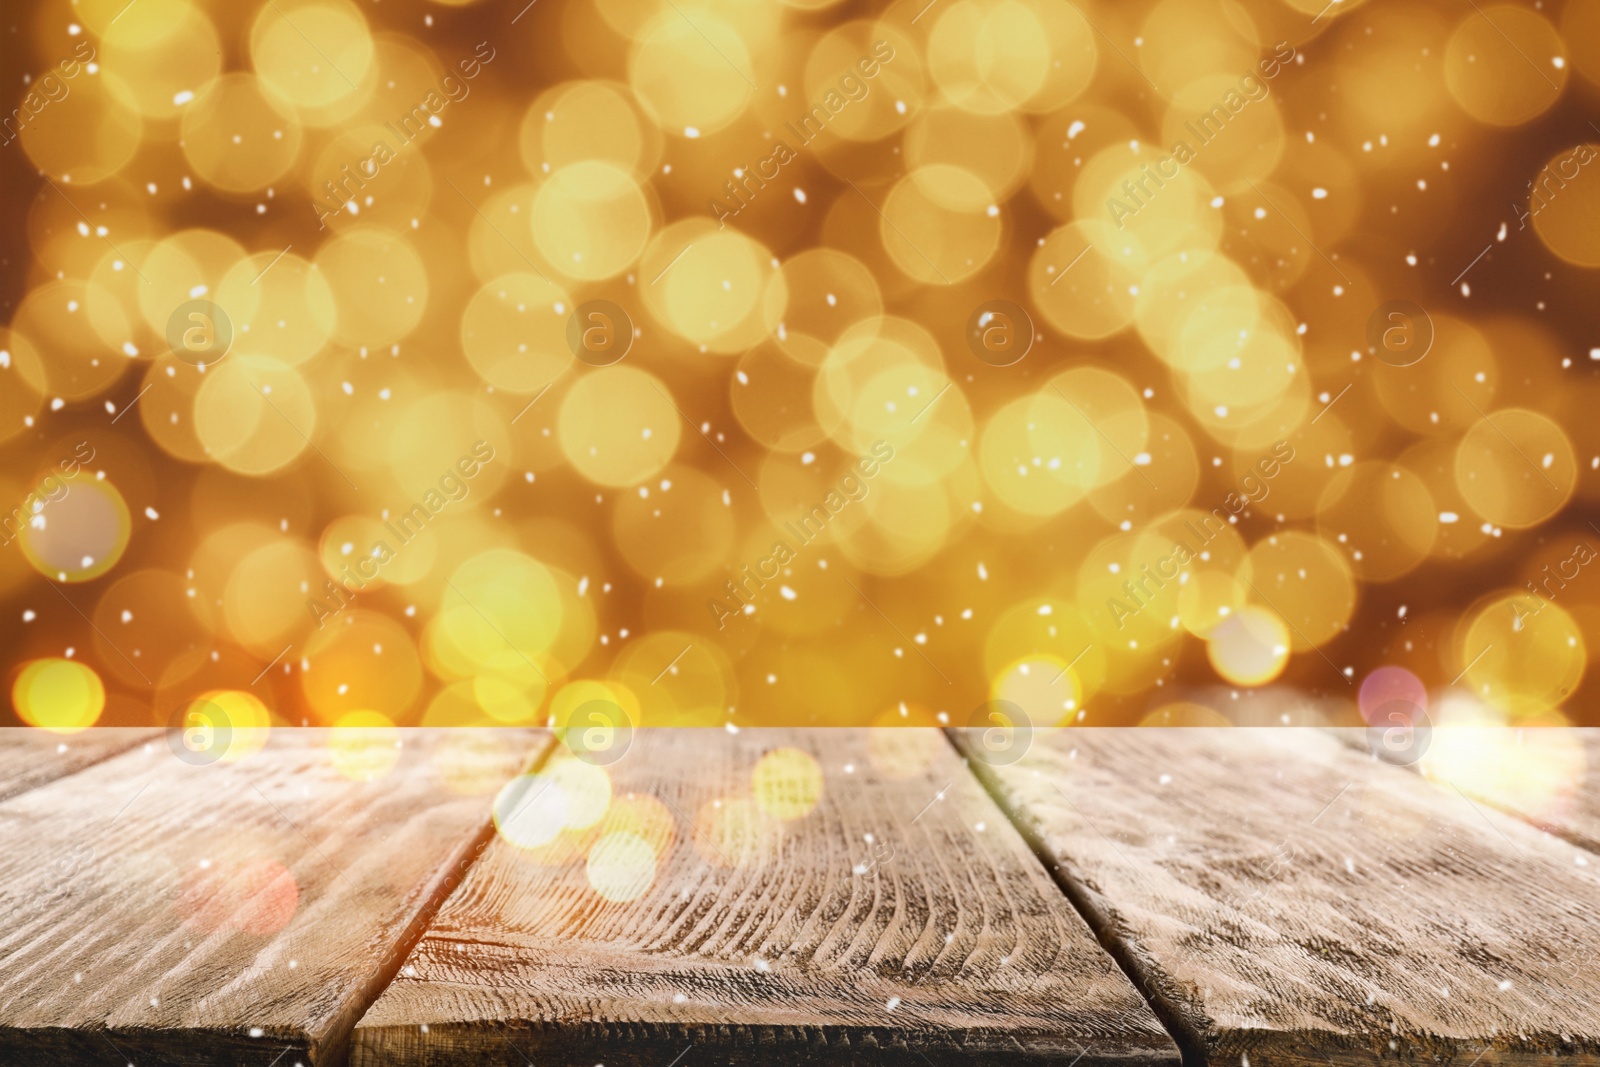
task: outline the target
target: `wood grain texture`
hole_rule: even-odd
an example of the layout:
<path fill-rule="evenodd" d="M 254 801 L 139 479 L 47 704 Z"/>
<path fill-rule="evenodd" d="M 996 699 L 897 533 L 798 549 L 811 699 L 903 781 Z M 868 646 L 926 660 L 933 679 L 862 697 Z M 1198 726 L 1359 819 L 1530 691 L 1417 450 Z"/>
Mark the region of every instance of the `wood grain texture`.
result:
<path fill-rule="evenodd" d="M 1582 851 L 1416 774 L 1376 761 L 1321 729 L 1066 730 L 1040 739 L 1016 765 L 979 769 L 1040 850 L 1057 860 L 1090 917 L 1185 1044 L 1186 1061 L 1258 1067 L 1381 1062 L 1600 1063 L 1600 886 Z"/>
<path fill-rule="evenodd" d="M 26 727 L 0 727 L 0 802 L 54 780 L 75 773 L 144 742 L 158 743 L 163 735 L 160 730 L 132 728 L 93 728 L 68 736 Z"/>
<path fill-rule="evenodd" d="M 532 853 L 498 839 L 447 904 L 398 977 L 358 1025 L 352 1043 L 352 1066 L 489 1064 L 648 1067 L 816 1063 L 929 1064 L 1014 1062 L 1177 1065 L 1176 1049 L 1151 1012 L 943 738 L 933 730 L 641 730 L 627 755 L 612 767 L 613 811 L 665 811 L 666 825 L 653 833 L 661 858 L 645 893 L 630 902 L 607 902 L 592 887 L 582 848 Z M 752 771 L 765 753 L 786 748 L 804 750 L 822 770 L 821 800 L 809 814 L 780 823 L 761 811 L 795 794 L 754 785 Z"/>
<path fill-rule="evenodd" d="M 487 820 L 492 793 L 549 740 L 538 731 L 395 731 L 373 747 L 331 750 L 329 730 L 275 729 L 263 749 L 236 762 L 195 767 L 176 758 L 165 742 L 141 747 L 0 805 L 0 1061 L 8 1065 L 223 1064 L 289 1067 L 340 1062 L 350 1027 L 390 978 L 433 911 L 491 836 Z M 377 772 L 391 758 L 393 769 L 364 781 L 350 776 Z"/>

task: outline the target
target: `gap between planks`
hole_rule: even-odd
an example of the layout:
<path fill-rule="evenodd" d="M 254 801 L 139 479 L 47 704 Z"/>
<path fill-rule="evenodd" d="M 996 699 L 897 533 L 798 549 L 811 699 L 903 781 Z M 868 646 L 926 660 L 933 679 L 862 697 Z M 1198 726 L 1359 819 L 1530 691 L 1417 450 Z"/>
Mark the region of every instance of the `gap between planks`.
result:
<path fill-rule="evenodd" d="M 551 749 L 548 731 L 507 730 L 472 750 L 451 754 L 440 730 L 417 732 L 418 745 L 405 744 L 397 774 L 362 779 L 334 765 L 319 730 L 275 729 L 262 750 L 227 768 L 173 765 L 160 734 L 67 776 L 19 793 L 1 805 L 0 895 L 10 913 L 0 943 L 0 1062 L 19 1065 L 102 1064 L 113 1049 L 125 1062 L 337 1065 L 353 1024 L 403 963 L 406 947 L 472 861 L 487 824 L 486 809 L 471 796 L 528 768 Z M 37 731 L 10 735 L 10 766 L 26 767 Z M 427 785 L 437 774 L 459 787 L 441 792 Z M 354 860 L 331 861 L 342 845 L 355 850 Z M 293 911 L 285 913 L 280 887 L 288 885 Z M 296 802 L 317 810 L 297 823 Z M 240 893 L 248 893 L 252 907 L 240 911 Z"/>
<path fill-rule="evenodd" d="M 1060 890 L 1086 923 L 1103 949 L 1109 954 L 1143 998 L 1179 1049 L 1183 1067 L 1206 1067 L 1207 1045 L 1194 1021 L 1188 1017 L 1173 994 L 1177 987 L 1159 965 L 1140 949 L 1100 903 L 1098 894 L 1089 888 L 1068 860 L 1056 858 L 1032 822 L 1021 817 L 990 768 L 981 760 L 974 760 L 960 739 L 960 728 L 948 727 L 940 731 L 962 759 L 964 765 L 1024 841 Z"/>
<path fill-rule="evenodd" d="M 1588 859 L 1593 845 L 1543 830 L 1523 809 L 1466 811 L 1472 797 L 1423 786 L 1422 776 L 1357 758 L 1348 741 L 1322 731 L 1175 730 L 1085 733 L 1069 755 L 1060 737 L 1048 739 L 1013 766 L 990 766 L 976 756 L 967 762 L 1177 1039 L 1188 1063 L 1249 1064 L 1373 1063 L 1416 1055 L 1485 1064 L 1600 1063 L 1600 1017 L 1578 978 L 1600 944 L 1600 925 L 1583 902 L 1598 899 Z M 1099 830 L 1062 787 L 1094 790 L 1114 817 L 1121 846 Z M 1296 846 L 1265 869 L 1264 844 L 1301 816 L 1291 827 Z M 1594 818 L 1593 779 L 1577 796 L 1572 819 Z M 1164 794 L 1138 782 L 1158 762 Z M 1069 776 L 1060 776 L 1083 744 L 1089 757 Z M 972 737 L 949 733 L 958 749 L 971 753 Z M 1316 823 L 1343 800 L 1337 819 L 1317 828 Z M 1359 871 L 1369 889 L 1359 896 L 1350 886 Z"/>
<path fill-rule="evenodd" d="M 429 930 L 438 913 L 498 835 L 492 808 L 475 836 L 458 847 L 428 885 L 423 904 L 362 986 L 359 995 L 351 999 L 339 1016 L 325 1045 L 310 1052 L 313 1067 L 348 1067 L 351 1036 L 356 1025 L 399 974 L 409 956 Z M 553 734 L 546 734 L 518 774 L 535 774 L 546 765 L 559 743 Z"/>

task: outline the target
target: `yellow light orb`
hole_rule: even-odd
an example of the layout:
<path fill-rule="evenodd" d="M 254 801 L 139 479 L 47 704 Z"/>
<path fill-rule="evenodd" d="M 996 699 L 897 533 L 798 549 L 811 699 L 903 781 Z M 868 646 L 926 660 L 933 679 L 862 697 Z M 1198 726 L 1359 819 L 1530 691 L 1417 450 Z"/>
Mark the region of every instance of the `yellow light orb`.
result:
<path fill-rule="evenodd" d="M 660 480 L 620 497 L 612 516 L 613 539 L 624 558 L 641 577 L 673 586 L 689 585 L 704 578 L 724 563 L 736 537 L 733 512 L 724 499 L 724 487 L 694 468 L 675 466 L 663 470 Z"/>
<path fill-rule="evenodd" d="M 288 102 L 254 74 L 232 73 L 215 80 L 183 111 L 180 129 L 184 154 L 201 179 L 228 193 L 244 193 L 264 189 L 284 176 L 296 160 L 302 139 L 302 127 Z"/>
<path fill-rule="evenodd" d="M 624 365 L 594 370 L 574 383 L 563 400 L 558 421 L 558 436 L 563 453 L 581 475 L 599 485 L 615 487 L 631 486 L 658 473 L 672 458 L 680 439 L 682 419 L 663 383 L 647 372 Z"/>
<path fill-rule="evenodd" d="M 1231 75 L 1237 78 L 1242 72 L 1254 72 L 1261 45 L 1259 34 L 1247 9 L 1221 0 L 1163 0 L 1151 7 L 1139 29 L 1141 44 L 1137 61 L 1150 79 L 1168 92 L 1210 75 Z"/>
<path fill-rule="evenodd" d="M 1600 143 L 1582 142 L 1570 149 L 1564 149 L 1548 161 L 1529 181 L 1527 204 L 1517 206 L 1531 214 L 1533 228 L 1548 249 L 1565 261 L 1587 268 L 1600 267 L 1600 192 L 1589 179 L 1599 170 L 1595 165 L 1600 153 Z"/>
<path fill-rule="evenodd" d="M 657 856 L 649 841 L 632 832 L 620 831 L 603 834 L 590 850 L 585 869 L 586 879 L 597 894 L 611 903 L 627 903 L 643 897 L 654 884 L 657 867 Z"/>
<path fill-rule="evenodd" d="M 1272 85 L 1247 65 L 1240 69 L 1201 77 L 1179 88 L 1162 119 L 1162 144 L 1171 148 L 1182 142 L 1197 150 L 1191 165 L 1199 169 L 1220 188 L 1247 180 L 1263 181 L 1275 171 L 1284 152 L 1287 138 L 1279 106 L 1271 97 Z"/>
<path fill-rule="evenodd" d="M 441 637 L 470 662 L 485 665 L 509 650 L 528 660 L 531 669 L 540 670 L 537 657 L 550 647 L 560 631 L 563 614 L 560 592 L 551 571 L 536 559 L 511 549 L 497 548 L 477 554 L 460 565 L 446 582 L 441 609 L 435 619 Z"/>
<path fill-rule="evenodd" d="M 27 429 L 42 404 L 48 385 L 45 365 L 31 341 L 22 334 L 0 326 L 0 443 Z"/>
<path fill-rule="evenodd" d="M 1558 98 L 1568 76 L 1564 43 L 1552 25 L 1538 12 L 1510 3 L 1483 7 L 1466 14 L 1449 39 L 1444 56 L 1444 80 L 1452 96 L 1472 118 L 1495 126 L 1514 126 L 1527 122 L 1548 109 Z"/>
<path fill-rule="evenodd" d="M 36 168 L 57 181 L 79 187 L 103 181 L 120 171 L 133 157 L 142 142 L 144 131 L 141 116 L 112 90 L 109 79 L 87 76 L 81 72 L 70 84 L 52 73 L 53 83 L 42 82 L 17 101 L 20 110 L 37 112 L 37 117 L 23 125 L 17 135 L 21 147 Z M 51 102 L 45 93 L 56 92 L 59 98 Z M 54 89 L 51 84 L 60 86 L 65 92 Z"/>
<path fill-rule="evenodd" d="M 191 0 L 154 0 L 139 11 L 131 11 L 115 0 L 84 0 L 74 6 L 74 16 L 82 19 L 83 25 L 101 38 L 114 38 L 130 47 L 144 48 L 157 45 L 173 32 L 187 9 L 192 6 Z"/>
<path fill-rule="evenodd" d="M 1275 679 L 1286 667 L 1290 651 L 1290 631 L 1273 611 L 1254 605 L 1245 605 L 1232 613 L 1212 630 L 1206 641 L 1207 658 L 1218 674 L 1230 683 L 1245 686 L 1261 686 Z"/>
<path fill-rule="evenodd" d="M 1250 590 L 1253 599 L 1271 608 L 1293 634 L 1293 648 L 1299 652 L 1322 644 L 1343 632 L 1356 607 L 1357 585 L 1346 559 L 1332 545 L 1316 536 L 1293 530 L 1268 536 L 1253 546 L 1237 573 L 1239 581 Z"/>
<path fill-rule="evenodd" d="M 423 677 L 421 658 L 409 632 L 394 619 L 370 607 L 348 606 L 334 619 L 322 615 L 326 608 L 336 606 L 318 584 L 310 589 L 326 607 L 319 607 L 320 625 L 301 641 L 297 654 L 301 661 L 300 686 L 306 702 L 326 722 L 354 711 L 372 711 L 401 722 L 422 689 Z M 296 606 L 307 622 L 312 614 L 303 593 Z M 280 646 L 263 651 L 268 657 L 278 652 Z"/>
<path fill-rule="evenodd" d="M 879 221 L 879 238 L 893 263 L 917 282 L 932 285 L 953 285 L 971 276 L 988 263 L 997 249 L 1002 229 L 994 194 L 980 177 L 963 168 L 942 163 L 919 167 L 897 183 L 884 200 Z"/>
<path fill-rule="evenodd" d="M 771 280 L 777 272 L 773 257 L 764 246 L 732 228 L 719 230 L 709 219 L 691 218 L 672 224 L 656 234 L 645 251 L 638 268 L 645 307 L 660 324 L 690 342 L 720 353 L 742 352 L 767 336 L 768 322 L 783 312 L 780 290 L 776 308 Z"/>
<path fill-rule="evenodd" d="M 598 824 L 605 815 L 611 803 L 612 788 L 609 776 L 603 768 L 574 757 L 567 757 L 547 768 L 544 773 L 550 782 L 561 789 L 566 798 L 566 808 L 563 826 L 567 830 L 586 830 Z"/>
<path fill-rule="evenodd" d="M 408 335 L 420 321 L 428 303 L 429 283 L 426 268 L 417 252 L 401 236 L 380 228 L 362 226 L 346 232 L 321 246 L 314 261 L 332 289 L 338 311 L 335 338 L 346 345 L 387 345 Z"/>
<path fill-rule="evenodd" d="M 929 70 L 945 94 L 956 106 L 982 113 L 995 113 L 1021 106 L 1045 85 L 1053 63 L 1049 38 L 1033 7 L 1014 0 L 960 0 L 937 15 L 926 44 Z"/>
<path fill-rule="evenodd" d="M 33 660 L 19 673 L 12 687 L 13 708 L 24 723 L 50 732 L 64 734 L 76 733 L 95 724 L 105 707 L 105 690 L 99 676 L 89 667 L 74 660 L 58 658 Z"/>
<path fill-rule="evenodd" d="M 1190 571 L 1180 587 L 1178 598 L 1179 619 L 1186 630 L 1199 637 L 1208 637 L 1224 621 L 1248 602 L 1248 590 L 1229 573 L 1221 570 L 1201 567 Z"/>
<path fill-rule="evenodd" d="M 1080 501 L 1099 479 L 1103 459 L 1100 438 L 1092 426 L 1060 396 L 1051 392 L 1017 398 L 996 411 L 983 431 L 979 443 L 979 463 L 986 483 L 1007 506 L 1025 515 L 1053 515 Z"/>
<path fill-rule="evenodd" d="M 1456 483 L 1469 506 L 1483 518 L 1499 526 L 1519 528 L 1532 527 L 1564 506 L 1574 491 L 1578 474 L 1576 457 L 1569 438 L 1561 426 L 1542 412 L 1510 407 L 1484 415 L 1468 431 L 1457 446 L 1455 466 Z"/>
<path fill-rule="evenodd" d="M 230 631 L 241 644 L 271 656 L 283 648 L 280 640 L 303 635 L 314 624 L 314 617 L 307 609 L 308 592 L 321 596 L 322 570 L 310 548 L 299 540 L 284 537 L 270 541 L 239 559 L 228 576 L 222 607 Z"/>
<path fill-rule="evenodd" d="M 128 368 L 127 350 L 106 342 L 102 322 L 95 321 L 92 309 L 106 302 L 95 283 L 68 281 L 45 282 L 28 292 L 12 319 L 11 328 L 28 339 L 37 351 L 48 355 L 40 360 L 51 393 L 68 400 L 79 400 L 95 395 L 117 380 Z M 126 334 L 126 324 L 118 322 L 118 328 Z"/>
<path fill-rule="evenodd" d="M 136 287 L 139 309 L 150 329 L 165 340 L 174 311 L 189 301 L 201 298 L 214 300 L 225 276 L 245 258 L 245 250 L 235 239 L 215 229 L 191 228 L 164 237 L 140 257 L 130 252 L 130 258 L 143 258 Z M 241 312 L 248 315 L 256 294 L 248 294 Z M 217 360 L 195 358 L 195 362 L 211 363 Z"/>
<path fill-rule="evenodd" d="M 227 745 L 216 757 L 221 763 L 235 763 L 253 756 L 264 748 L 271 734 L 272 724 L 271 712 L 261 700 L 252 693 L 240 690 L 210 690 L 199 694 L 187 705 L 185 721 L 203 725 L 209 733 L 209 746 Z"/>
<path fill-rule="evenodd" d="M 629 643 L 613 663 L 609 674 L 615 680 L 638 694 L 644 721 L 653 726 L 720 726 L 727 721 L 727 709 L 738 694 L 733 665 L 721 648 L 680 630 L 658 630 Z"/>
<path fill-rule="evenodd" d="M 495 721 L 510 725 L 526 725 L 534 723 L 549 684 L 548 678 L 542 676 L 536 662 L 510 648 L 490 655 L 479 667 L 471 682 L 471 692 L 477 706 Z"/>
<path fill-rule="evenodd" d="M 1414 433 L 1429 435 L 1458 434 L 1470 428 L 1492 404 L 1502 377 L 1493 349 L 1484 333 L 1469 323 L 1450 315 L 1432 314 L 1433 344 L 1427 356 L 1419 362 L 1403 368 L 1376 361 L 1371 368 L 1373 387 L 1388 417 Z M 1422 324 L 1406 322 L 1413 331 L 1420 329 Z"/>
<path fill-rule="evenodd" d="M 136 41 L 118 32 L 120 21 L 104 39 L 100 60 L 107 87 L 125 104 L 149 119 L 171 119 L 222 71 L 222 51 L 216 30 L 205 14 L 191 6 L 185 6 L 166 35 L 155 41 Z"/>
<path fill-rule="evenodd" d="M 1556 709 L 1576 690 L 1586 668 L 1586 646 L 1577 621 L 1559 604 L 1519 591 L 1486 602 L 1471 619 L 1461 639 L 1461 662 L 1466 663 L 1464 682 L 1480 700 L 1519 719 Z"/>
<path fill-rule="evenodd" d="M 1029 295 L 1050 326 L 1068 336 L 1083 340 L 1099 340 L 1125 329 L 1133 320 L 1138 274 L 1126 265 L 1143 257 L 1142 249 L 1130 234 L 1117 235 L 1109 222 L 1098 217 L 1074 222 L 1053 231 L 1032 255 L 1028 276 Z M 1124 256 L 1106 253 L 1105 249 L 1121 246 Z"/>
<path fill-rule="evenodd" d="M 361 10 L 347 0 L 278 0 L 260 8 L 249 35 L 252 65 L 262 80 L 319 126 L 345 115 L 350 107 L 338 108 L 340 104 L 354 105 L 364 97 L 362 86 L 375 72 L 373 39 Z"/>
<path fill-rule="evenodd" d="M 376 711 L 364 710 L 347 713 L 340 717 L 330 732 L 328 744 L 329 758 L 342 776 L 357 781 L 372 781 L 383 777 L 397 764 L 401 754 L 401 733 L 388 717 Z"/>
<path fill-rule="evenodd" d="M 574 164 L 589 162 L 608 163 L 642 180 L 652 170 L 660 152 L 662 136 L 657 129 L 641 121 L 627 88 L 605 81 L 563 82 L 543 92 L 524 113 L 518 141 L 524 165 L 535 175 L 551 174 Z"/>
<path fill-rule="evenodd" d="M 1403 467 L 1378 461 L 1356 464 L 1328 487 L 1318 508 L 1318 533 L 1343 550 L 1355 575 L 1367 582 L 1393 581 L 1417 567 L 1428 557 L 1439 531 L 1438 510 L 1423 479 Z"/>
<path fill-rule="evenodd" d="M 1112 144 L 1084 162 L 1073 191 L 1073 204 L 1079 218 L 1105 220 L 1111 228 L 1086 231 L 1104 254 L 1134 269 L 1146 269 L 1160 257 L 1183 251 L 1189 271 L 1203 267 L 1206 258 L 1195 253 L 1217 246 L 1222 225 L 1221 215 L 1211 204 L 1215 194 L 1210 182 L 1196 166 L 1186 164 L 1185 154 L 1140 141 Z M 1179 308 L 1170 308 L 1169 314 L 1182 314 Z M 1147 302 L 1143 286 L 1140 304 Z"/>
<path fill-rule="evenodd" d="M 727 127 L 745 108 L 755 91 L 755 79 L 749 51 L 739 31 L 721 18 L 701 8 L 692 21 L 677 11 L 664 11 L 641 30 L 628 59 L 629 79 L 635 94 L 651 118 L 667 131 L 691 139 Z"/>
<path fill-rule="evenodd" d="M 929 91 L 919 45 L 909 36 L 898 22 L 856 19 L 833 26 L 813 45 L 804 65 L 803 84 L 805 104 L 797 108 L 781 96 L 775 109 L 768 111 L 783 140 L 797 150 L 820 137 L 837 137 L 856 142 L 878 141 L 903 128 L 920 109 Z"/>
<path fill-rule="evenodd" d="M 534 394 L 547 387 L 574 362 L 567 341 L 567 325 L 575 309 L 568 294 L 541 276 L 524 272 L 503 275 L 484 284 L 472 297 L 462 315 L 460 331 L 462 351 L 482 379 L 494 387 L 520 394 Z"/>
<path fill-rule="evenodd" d="M 1012 664 L 995 679 L 991 687 L 993 700 L 1007 701 L 1022 709 L 1033 726 L 1042 727 L 1068 724 L 1076 719 L 1083 702 L 1083 687 L 1071 664 L 1054 656 L 1032 656 Z"/>
<path fill-rule="evenodd" d="M 337 313 L 332 291 L 322 273 L 308 261 L 291 252 L 263 251 L 239 260 L 218 283 L 216 301 L 228 313 L 234 332 L 234 342 L 241 351 L 272 357 L 291 367 L 304 363 L 323 350 L 333 334 Z"/>
<path fill-rule="evenodd" d="M 755 801 L 766 814 L 786 822 L 803 818 L 811 813 L 820 801 L 824 787 L 822 770 L 813 756 L 797 748 L 780 748 L 763 755 L 751 773 L 751 786 Z"/>
<path fill-rule="evenodd" d="M 825 439 L 827 434 L 815 419 L 809 399 L 815 384 L 816 368 L 787 354 L 774 340 L 751 349 L 741 358 L 729 384 L 731 407 L 744 430 L 768 449 L 780 452 L 797 453 L 813 447 Z"/>
<path fill-rule="evenodd" d="M 194 400 L 194 429 L 211 460 L 240 473 L 263 475 L 287 466 L 308 448 L 317 423 L 317 412 L 307 384 L 296 370 L 269 356 L 235 354 L 208 370 Z"/>
<path fill-rule="evenodd" d="M 629 173 L 606 161 L 581 161 L 557 170 L 540 186 L 534 200 L 531 221 L 536 245 L 553 267 L 567 277 L 589 281 L 612 277 L 626 269 L 643 251 L 653 224 L 652 211 L 643 191 Z"/>
<path fill-rule="evenodd" d="M 762 301 L 766 327 L 775 335 L 774 342 L 785 354 L 802 364 L 814 365 L 834 342 L 853 326 L 881 315 L 883 308 L 882 292 L 874 274 L 862 262 L 836 249 L 820 247 L 809 249 L 784 261 L 780 271 L 770 279 Z"/>

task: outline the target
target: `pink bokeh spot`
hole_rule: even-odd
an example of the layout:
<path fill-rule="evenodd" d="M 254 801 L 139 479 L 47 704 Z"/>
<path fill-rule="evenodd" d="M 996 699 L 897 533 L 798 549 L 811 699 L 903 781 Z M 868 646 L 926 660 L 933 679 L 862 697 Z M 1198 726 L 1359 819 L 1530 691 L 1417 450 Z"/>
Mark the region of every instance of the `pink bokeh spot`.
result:
<path fill-rule="evenodd" d="M 1371 725 L 1387 725 L 1374 720 L 1380 710 L 1391 702 L 1402 701 L 1412 705 L 1420 711 L 1425 712 L 1428 706 L 1427 690 L 1419 678 L 1407 669 L 1396 666 L 1382 666 L 1372 671 L 1362 682 L 1358 696 L 1359 707 L 1364 719 Z"/>

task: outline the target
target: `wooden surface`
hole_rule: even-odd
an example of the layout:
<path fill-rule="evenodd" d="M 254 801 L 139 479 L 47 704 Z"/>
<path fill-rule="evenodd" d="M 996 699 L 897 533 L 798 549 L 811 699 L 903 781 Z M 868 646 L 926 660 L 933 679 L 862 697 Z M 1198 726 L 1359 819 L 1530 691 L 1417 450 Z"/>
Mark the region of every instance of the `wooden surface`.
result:
<path fill-rule="evenodd" d="M 1466 741 L 1467 759 L 1451 760 L 1455 746 L 1432 749 L 1420 766 L 1425 774 L 1450 782 L 1475 799 L 1499 808 L 1591 852 L 1600 853 L 1600 729 L 1476 729 Z M 1596 856 L 1592 870 L 1600 875 L 1600 856 Z"/>
<path fill-rule="evenodd" d="M 151 729 L 121 728 L 96 728 L 69 735 L 56 734 L 37 729 L 17 727 L 0 727 L 0 802 L 61 777 L 72 774 L 143 743 L 161 744 L 163 731 Z"/>
<path fill-rule="evenodd" d="M 1022 762 L 981 771 L 1039 849 L 1060 864 L 1059 877 L 1156 1003 L 1190 1059 L 1218 1064 L 1429 1063 L 1594 1063 L 1600 1060 L 1600 884 L 1593 855 L 1417 774 L 1382 763 L 1319 730 L 1067 730 L 1036 739 Z"/>
<path fill-rule="evenodd" d="M 179 760 L 164 742 L 138 748 L 0 803 L 0 1060 L 9 1065 L 278 1064 L 340 1062 L 349 1029 L 389 978 L 438 902 L 453 888 L 478 842 L 487 842 L 488 797 L 548 739 L 534 731 L 405 731 L 401 744 L 348 753 L 342 771 L 330 754 L 328 731 L 276 729 L 264 749 L 237 762 L 195 767 Z M 399 759 L 393 769 L 368 782 L 346 776 L 369 770 L 388 753 Z"/>
<path fill-rule="evenodd" d="M 496 840 L 443 910 L 396 980 L 356 1028 L 352 1064 L 515 1064 L 656 1067 L 808 1062 L 933 1064 L 1019 1061 L 1092 1064 L 1178 1062 L 1175 1048 L 1148 1008 L 941 736 L 933 731 L 744 730 L 641 730 L 627 755 L 609 769 L 619 809 L 665 812 L 645 833 L 662 855 L 647 892 L 630 902 L 608 902 L 595 894 L 582 855 L 598 835 L 635 822 L 618 821 L 536 853 Z M 795 747 L 814 757 L 822 772 L 821 800 L 809 814 L 783 822 L 761 816 L 760 797 L 776 803 L 789 794 L 753 786 L 752 771 L 764 752 Z"/>
<path fill-rule="evenodd" d="M 1144 1064 L 1227 1067 L 1600 1065 L 1600 730 L 1434 735 L 1416 767 L 1382 764 L 1355 731 L 1148 729 L 1041 733 L 1018 764 L 965 766 L 946 736 L 929 730 L 639 731 L 624 758 L 599 772 L 538 731 L 405 731 L 375 747 L 345 749 L 326 730 L 276 729 L 265 749 L 237 762 L 195 767 L 176 758 L 165 731 L 0 732 L 0 1065 L 306 1067 L 510 1064 L 547 1067 L 709 1067 L 758 1064 Z M 520 769 L 539 772 L 499 805 L 503 834 L 490 818 L 498 788 Z"/>

